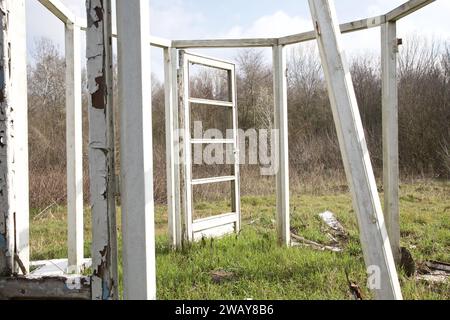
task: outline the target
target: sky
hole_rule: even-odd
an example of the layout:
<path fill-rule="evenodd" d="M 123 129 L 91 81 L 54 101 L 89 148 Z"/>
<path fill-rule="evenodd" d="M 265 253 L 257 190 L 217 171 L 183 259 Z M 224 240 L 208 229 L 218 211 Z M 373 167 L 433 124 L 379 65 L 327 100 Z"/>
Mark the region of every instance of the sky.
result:
<path fill-rule="evenodd" d="M 307 0 L 154 0 L 150 0 L 150 31 L 152 35 L 169 39 L 198 39 L 264 37 L 278 37 L 312 30 L 312 24 Z M 450 41 L 450 0 L 436 0 L 435 2 L 401 20 L 398 24 L 398 38 L 404 38 L 414 35 Z M 29 61 L 32 62 L 32 55 L 37 39 L 44 37 L 51 39 L 64 53 L 64 25 L 42 6 L 38 0 L 26 0 L 27 10 L 27 32 Z M 407 0 L 335 0 L 338 19 L 342 23 L 383 14 L 400 5 Z M 371 29 L 343 35 L 343 44 L 348 56 L 367 54 L 379 55 L 380 39 L 380 28 Z M 235 49 L 209 49 L 198 52 L 233 61 L 239 51 Z M 155 48 L 152 52 L 152 71 L 162 80 L 162 50 Z M 85 17 L 85 0 L 60 0 L 80 17 Z M 267 48 L 265 54 L 269 60 L 270 52 Z"/>

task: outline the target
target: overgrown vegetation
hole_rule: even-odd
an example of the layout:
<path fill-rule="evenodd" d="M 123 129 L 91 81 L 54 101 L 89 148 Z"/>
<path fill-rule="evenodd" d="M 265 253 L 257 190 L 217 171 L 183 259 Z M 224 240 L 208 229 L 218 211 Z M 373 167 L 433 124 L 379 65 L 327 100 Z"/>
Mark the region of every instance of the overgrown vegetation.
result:
<path fill-rule="evenodd" d="M 400 164 L 403 179 L 427 178 L 448 179 L 450 175 L 450 132 L 449 128 L 450 110 L 448 103 L 450 95 L 450 46 L 448 42 L 430 41 L 420 38 L 410 38 L 405 40 L 400 52 L 399 73 L 399 118 Z M 325 191 L 327 184 L 338 177 L 344 185 L 342 163 L 331 111 L 317 52 L 315 46 L 293 46 L 289 54 L 288 75 L 290 162 L 290 176 L 295 188 L 300 181 L 315 189 Z M 61 54 L 49 40 L 41 39 L 37 43 L 34 55 L 35 64 L 29 67 L 29 103 L 30 135 L 31 207 L 43 208 L 53 203 L 64 205 L 66 192 L 65 181 L 65 106 L 64 61 Z M 238 69 L 237 80 L 239 115 L 239 127 L 243 129 L 270 129 L 273 123 L 272 82 L 271 64 L 267 63 L 261 50 L 244 50 L 236 58 Z M 381 129 L 381 86 L 379 57 L 367 55 L 354 58 L 351 62 L 351 69 L 370 153 L 377 176 L 381 174 L 382 162 Z M 164 115 L 164 87 L 154 75 L 152 79 L 154 136 L 155 199 L 160 203 L 165 203 L 165 140 Z M 223 81 L 221 74 L 201 70 L 192 78 L 193 94 L 206 98 L 224 94 L 218 88 Z M 263 180 L 255 166 L 243 165 L 241 169 L 243 176 L 242 194 L 271 194 L 274 187 L 273 179 Z M 215 112 L 203 112 L 200 116 L 205 123 L 220 124 L 225 121 Z M 85 96 L 84 103 L 84 137 L 85 159 L 87 158 L 88 135 L 87 100 Z M 87 165 L 85 161 L 85 190 L 88 190 Z M 220 189 L 212 189 L 207 192 L 220 196 Z"/>
<path fill-rule="evenodd" d="M 326 210 L 333 211 L 350 236 L 342 253 L 319 251 L 305 247 L 283 248 L 277 246 L 274 222 L 275 216 L 275 197 L 247 196 L 242 199 L 243 228 L 240 234 L 218 239 L 199 242 L 183 252 L 174 252 L 168 249 L 166 207 L 158 206 L 156 211 L 158 294 L 159 299 L 351 299 L 345 275 L 346 270 L 351 280 L 359 285 L 366 299 L 371 297 L 365 286 L 366 276 L 355 215 L 351 207 L 351 201 L 347 192 L 338 191 L 324 195 L 305 193 L 295 193 L 292 197 L 292 228 L 306 238 L 326 244 L 329 240 L 326 236 L 327 228 L 317 215 Z M 401 225 L 402 245 L 410 250 L 416 262 L 428 260 L 450 261 L 450 183 L 424 181 L 420 183 L 401 185 Z M 66 239 L 66 210 L 61 207 L 51 209 L 37 217 L 37 212 L 33 212 L 31 227 L 31 259 L 61 258 L 67 256 Z M 434 285 L 408 277 L 400 270 L 400 279 L 405 299 L 450 299 L 450 283 Z M 213 202 L 200 202 L 196 204 L 202 214 L 208 214 L 213 210 L 227 207 L 225 200 Z M 85 248 L 88 255 L 90 251 L 90 213 L 86 209 Z M 120 220 L 118 225 L 120 237 Z M 214 273 L 220 276 L 213 277 Z"/>
<path fill-rule="evenodd" d="M 366 277 L 355 216 L 352 210 L 328 98 L 316 49 L 305 45 L 294 47 L 290 53 L 288 67 L 291 206 L 292 230 L 310 240 L 327 244 L 326 227 L 316 215 L 326 210 L 334 212 L 349 234 L 342 253 L 318 251 L 305 247 L 281 248 L 276 245 L 274 222 L 275 214 L 274 177 L 260 176 L 258 166 L 242 165 L 241 180 L 243 227 L 241 234 L 220 239 L 203 241 L 182 252 L 172 252 L 167 245 L 167 231 L 165 163 L 164 88 L 157 78 L 152 76 L 154 152 L 157 246 L 158 295 L 160 299 L 350 299 L 345 273 L 362 288 L 365 298 L 371 298 L 365 286 Z M 401 50 L 399 68 L 399 111 L 400 163 L 403 183 L 401 190 L 401 225 L 402 245 L 410 250 L 417 262 L 432 259 L 450 262 L 450 152 L 449 107 L 450 47 L 448 42 L 434 42 L 413 38 Z M 65 112 L 64 60 L 54 44 L 42 38 L 38 43 L 33 65 L 29 67 L 29 90 L 31 234 L 31 252 L 33 260 L 67 257 L 66 199 Z M 273 121 L 272 84 L 271 68 L 260 51 L 246 50 L 236 57 L 238 68 L 237 84 L 240 129 L 271 129 Z M 378 178 L 382 171 L 380 65 L 378 57 L 366 56 L 351 60 L 351 69 L 372 161 Z M 195 216 L 203 216 L 228 211 L 230 203 L 223 200 L 228 191 L 221 185 L 195 190 Z M 407 277 L 401 272 L 400 276 L 405 299 L 450 299 L 450 284 L 432 285 Z M 206 99 L 222 95 L 223 75 L 199 70 L 192 79 L 193 93 Z M 88 203 L 89 186 L 87 165 L 88 127 L 86 95 L 83 104 L 85 202 Z M 90 254 L 90 210 L 85 208 L 85 253 Z M 201 112 L 197 115 L 213 125 L 224 123 L 214 112 Z M 207 174 L 221 175 L 220 170 L 203 168 Z"/>

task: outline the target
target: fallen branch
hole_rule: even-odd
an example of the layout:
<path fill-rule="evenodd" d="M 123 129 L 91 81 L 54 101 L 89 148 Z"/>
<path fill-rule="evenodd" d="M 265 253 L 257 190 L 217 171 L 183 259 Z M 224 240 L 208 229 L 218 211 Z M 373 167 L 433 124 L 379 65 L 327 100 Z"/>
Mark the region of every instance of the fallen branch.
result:
<path fill-rule="evenodd" d="M 303 242 L 303 243 L 316 249 L 324 251 L 327 250 L 334 252 L 341 252 L 342 250 L 341 248 L 337 247 L 323 245 L 319 243 L 309 240 L 305 238 L 292 233 L 291 232 L 291 237 L 299 241 Z"/>
<path fill-rule="evenodd" d="M 56 205 L 57 205 L 57 202 L 53 200 L 53 203 L 48 206 L 36 215 L 33 219 L 33 221 L 36 221 L 37 220 L 42 216 L 51 208 Z"/>

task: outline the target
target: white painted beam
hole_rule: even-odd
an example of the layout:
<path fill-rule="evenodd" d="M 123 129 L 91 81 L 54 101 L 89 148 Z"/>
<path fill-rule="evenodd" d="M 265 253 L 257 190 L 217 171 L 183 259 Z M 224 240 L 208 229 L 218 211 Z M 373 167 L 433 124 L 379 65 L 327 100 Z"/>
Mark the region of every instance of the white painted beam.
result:
<path fill-rule="evenodd" d="M 341 35 L 333 2 L 329 0 L 308 0 L 314 25 L 326 81 L 345 169 L 351 192 L 354 209 L 357 215 L 360 232 L 360 238 L 367 270 L 370 275 L 368 283 L 370 289 L 374 292 L 377 299 L 402 299 L 400 287 L 388 236 L 369 154 L 350 73 L 341 43 Z"/>
<path fill-rule="evenodd" d="M 193 48 L 232 48 L 255 47 L 271 47 L 277 44 L 277 38 L 255 38 L 253 39 L 216 39 L 194 40 L 176 40 L 172 41 L 172 45 L 178 49 Z"/>
<path fill-rule="evenodd" d="M 148 44 L 150 26 L 149 5 L 148 0 L 117 1 L 118 52 L 119 62 L 119 83 L 121 131 L 121 192 L 122 214 L 124 299 L 156 299 L 155 241 L 154 218 L 153 183 L 152 130 L 150 46 Z"/>
<path fill-rule="evenodd" d="M 386 21 L 389 22 L 393 22 L 397 21 L 406 16 L 409 15 L 418 10 L 429 4 L 434 2 L 436 0 L 410 0 L 396 8 L 386 14 Z"/>
<path fill-rule="evenodd" d="M 89 102 L 89 158 L 91 213 L 92 217 L 92 298 L 96 300 L 118 299 L 117 240 L 116 215 L 115 192 L 116 192 L 115 167 L 113 91 L 113 76 L 112 67 L 113 63 L 111 25 L 111 0 L 88 0 L 86 4 L 88 23 L 88 28 L 86 32 L 86 47 Z"/>
<path fill-rule="evenodd" d="M 66 72 L 66 141 L 67 163 L 67 198 L 68 230 L 68 273 L 80 273 L 84 256 L 83 199 L 83 175 L 82 124 L 81 59 L 80 52 L 81 48 L 80 37 L 80 27 L 67 23 L 65 27 L 65 50 Z"/>
<path fill-rule="evenodd" d="M 174 48 L 164 49 L 164 56 L 165 94 L 165 109 L 166 149 L 166 163 L 168 219 L 170 244 L 172 248 L 181 248 L 182 244 L 181 215 L 180 208 L 180 178 L 179 165 L 178 116 L 178 96 L 177 89 L 178 85 L 177 78 L 177 50 Z"/>
<path fill-rule="evenodd" d="M 9 276 L 13 273 L 20 272 L 19 264 L 28 272 L 29 266 L 29 197 L 28 162 L 28 131 L 27 88 L 27 68 L 25 0 L 0 0 L 0 192 L 0 275 Z"/>
<path fill-rule="evenodd" d="M 276 152 L 278 160 L 278 168 L 276 176 L 277 212 L 277 228 L 278 242 L 282 245 L 290 245 L 290 221 L 289 190 L 289 156 L 288 133 L 288 119 L 287 96 L 287 77 L 286 54 L 286 48 L 283 46 L 274 46 L 273 49 L 274 105 L 274 127 L 278 132 L 276 144 Z"/>
<path fill-rule="evenodd" d="M 397 264 L 399 263 L 401 258 L 400 243 L 399 198 L 399 165 L 398 142 L 398 100 L 397 77 L 397 57 L 398 49 L 396 29 L 396 22 L 387 22 L 381 26 L 381 51 L 382 73 L 382 121 L 383 143 L 383 175 L 384 197 L 384 212 L 387 229 L 394 258 Z"/>
<path fill-rule="evenodd" d="M 340 25 L 340 29 L 342 33 L 347 33 L 354 32 L 362 30 L 379 26 L 385 22 L 385 15 L 380 15 L 382 16 L 377 16 L 345 23 Z M 279 38 L 278 41 L 278 45 L 288 45 L 297 43 L 304 42 L 316 39 L 315 31 L 310 31 L 301 33 L 287 36 Z"/>
<path fill-rule="evenodd" d="M 77 20 L 77 18 L 75 14 L 65 5 L 59 0 L 37 0 L 54 15 L 64 23 L 67 24 L 76 24 Z"/>
<path fill-rule="evenodd" d="M 150 45 L 164 49 L 172 48 L 172 41 L 170 40 L 155 36 L 151 36 L 149 37 L 150 41 Z"/>

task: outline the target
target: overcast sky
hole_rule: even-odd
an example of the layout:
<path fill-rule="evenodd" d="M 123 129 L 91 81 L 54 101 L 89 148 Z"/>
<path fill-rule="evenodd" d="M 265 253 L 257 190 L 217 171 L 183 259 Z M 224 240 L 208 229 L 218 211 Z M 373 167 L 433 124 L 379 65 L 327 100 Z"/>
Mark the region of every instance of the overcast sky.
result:
<path fill-rule="evenodd" d="M 172 39 L 240 38 L 245 37 L 276 37 L 313 30 L 307 0 L 150 0 L 151 12 L 151 35 Z M 414 34 L 449 41 L 450 37 L 450 0 L 436 0 L 435 2 L 400 21 L 398 25 L 398 36 L 405 38 Z M 28 49 L 30 58 L 37 38 L 44 37 L 50 38 L 64 51 L 64 33 L 63 24 L 53 16 L 36 0 L 26 0 L 27 8 Z M 407 0 L 335 0 L 339 21 L 341 23 L 386 13 Z M 344 35 L 344 46 L 349 56 L 368 53 L 378 55 L 380 42 L 379 27 L 367 30 Z M 85 17 L 85 0 L 60 0 L 77 15 Z M 152 54 L 152 67 L 156 74 L 161 78 L 162 64 L 162 54 L 160 49 L 153 49 Z M 232 60 L 239 51 L 230 49 L 224 50 L 213 49 L 205 52 L 210 55 Z"/>

